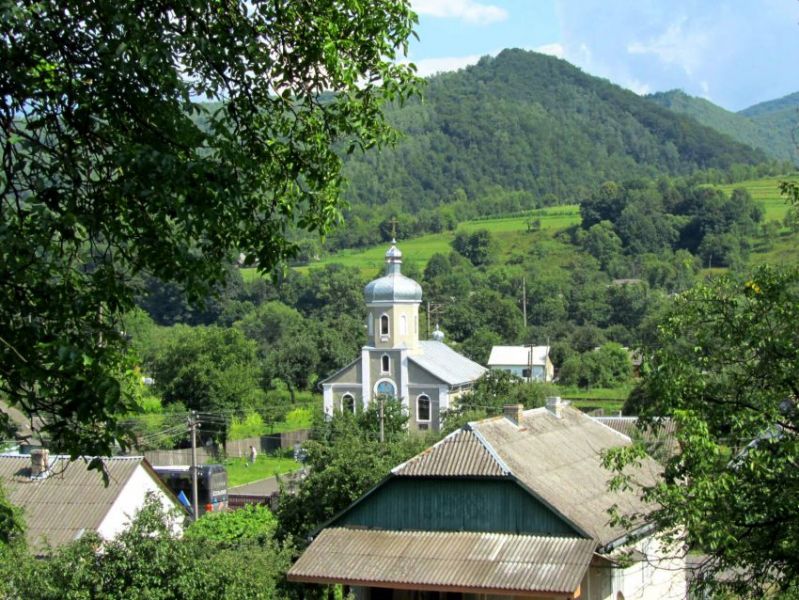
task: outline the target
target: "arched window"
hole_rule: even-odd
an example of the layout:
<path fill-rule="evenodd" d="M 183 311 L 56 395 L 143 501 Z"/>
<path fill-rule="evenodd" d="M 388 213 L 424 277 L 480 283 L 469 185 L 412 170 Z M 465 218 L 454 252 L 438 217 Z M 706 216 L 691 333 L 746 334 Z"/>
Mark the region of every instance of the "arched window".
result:
<path fill-rule="evenodd" d="M 355 413 L 355 401 L 353 396 L 349 393 L 345 393 L 342 397 L 342 411 L 344 412 Z"/>
<path fill-rule="evenodd" d="M 417 334 L 418 336 L 419 330 L 419 319 L 417 314 L 415 317 L 415 334 Z"/>
<path fill-rule="evenodd" d="M 383 354 L 381 358 L 381 372 L 384 373 L 389 373 L 390 371 L 390 358 L 388 354 Z"/>
<path fill-rule="evenodd" d="M 429 396 L 423 394 L 417 397 L 417 421 L 421 422 L 425 422 L 430 421 L 431 415 L 431 402 Z"/>
<path fill-rule="evenodd" d="M 372 313 L 370 312 L 368 316 L 367 326 L 368 330 L 368 335 L 372 335 L 373 334 L 374 324 L 374 317 Z"/>
<path fill-rule="evenodd" d="M 381 335 L 389 335 L 389 319 L 388 315 L 384 314 L 380 317 L 380 331 Z"/>
<path fill-rule="evenodd" d="M 381 380 L 376 384 L 375 389 L 376 394 L 381 395 L 392 397 L 396 398 L 396 388 L 394 384 L 389 380 Z"/>
<path fill-rule="evenodd" d="M 399 330 L 399 334 L 405 336 L 403 335 L 407 335 L 407 319 L 405 315 L 401 315 L 400 317 Z"/>

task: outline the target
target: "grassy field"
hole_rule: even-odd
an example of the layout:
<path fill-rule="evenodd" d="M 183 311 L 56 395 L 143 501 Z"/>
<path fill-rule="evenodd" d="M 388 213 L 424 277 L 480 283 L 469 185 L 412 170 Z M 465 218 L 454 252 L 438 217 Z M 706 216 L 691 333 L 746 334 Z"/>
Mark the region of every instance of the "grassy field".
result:
<path fill-rule="evenodd" d="M 224 462 L 228 475 L 228 486 L 232 487 L 271 477 L 296 470 L 301 467 L 300 463 L 290 458 L 262 455 L 258 455 L 255 464 L 250 464 L 246 458 L 234 458 L 228 459 Z"/>
<path fill-rule="evenodd" d="M 367 248 L 342 250 L 308 266 L 296 267 L 300 272 L 334 263 L 357 268 L 367 277 L 374 276 L 383 269 L 386 243 Z M 503 249 L 518 247 L 517 242 L 521 234 L 527 235 L 527 223 L 530 216 L 521 216 L 481 219 L 460 223 L 459 229 L 470 231 L 485 229 L 496 234 L 501 234 Z M 431 257 L 437 253 L 449 253 L 455 232 L 436 233 L 400 241 L 403 254 L 423 269 Z M 554 231 L 580 222 L 579 205 L 563 205 L 534 211 L 534 219 L 540 219 L 542 231 Z M 245 281 L 252 280 L 258 276 L 255 269 L 242 269 L 241 273 Z"/>
<path fill-rule="evenodd" d="M 733 184 L 715 186 L 729 194 L 735 189 L 739 188 L 743 188 L 749 191 L 755 201 L 761 203 L 765 210 L 765 221 L 775 220 L 781 222 L 786 214 L 788 207 L 784 197 L 780 194 L 779 187 L 779 183 L 786 180 L 795 182 L 799 181 L 799 176 L 788 176 L 786 177 L 766 178 L 754 180 L 748 180 Z"/>

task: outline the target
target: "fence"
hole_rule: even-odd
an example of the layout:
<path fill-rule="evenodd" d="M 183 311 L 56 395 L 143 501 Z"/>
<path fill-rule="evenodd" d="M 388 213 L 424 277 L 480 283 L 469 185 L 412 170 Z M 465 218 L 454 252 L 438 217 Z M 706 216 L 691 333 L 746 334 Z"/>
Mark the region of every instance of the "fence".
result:
<path fill-rule="evenodd" d="M 237 440 L 227 441 L 225 445 L 225 454 L 229 457 L 237 457 L 248 456 L 250 446 L 254 446 L 259 452 L 269 453 L 279 449 L 284 449 L 293 448 L 296 443 L 302 443 L 308 439 L 311 431 L 306 429 L 248 438 Z"/>
<path fill-rule="evenodd" d="M 150 464 L 157 466 L 191 465 L 191 448 L 186 449 L 166 450 L 147 450 L 142 453 Z M 198 447 L 196 451 L 198 464 L 203 464 L 219 462 L 221 458 L 216 448 L 209 449 L 205 447 Z"/>
<path fill-rule="evenodd" d="M 302 443 L 308 439 L 311 430 L 292 431 L 226 442 L 222 453 L 218 446 L 202 446 L 197 448 L 197 460 L 199 464 L 221 462 L 224 457 L 244 457 L 249 456 L 249 446 L 254 446 L 259 453 L 271 453 L 277 450 L 293 448 L 296 443 Z M 160 466 L 187 465 L 191 464 L 191 448 L 171 450 L 147 450 L 143 452 L 144 457 L 153 465 Z"/>

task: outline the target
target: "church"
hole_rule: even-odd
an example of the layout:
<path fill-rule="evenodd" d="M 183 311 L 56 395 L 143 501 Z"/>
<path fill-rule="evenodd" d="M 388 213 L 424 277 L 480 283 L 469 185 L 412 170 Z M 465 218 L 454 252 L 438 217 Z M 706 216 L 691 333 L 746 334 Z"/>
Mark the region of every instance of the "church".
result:
<path fill-rule="evenodd" d="M 325 414 L 331 415 L 336 411 L 360 412 L 380 395 L 398 398 L 409 414 L 409 430 L 438 430 L 440 426 L 440 415 L 485 372 L 485 368 L 456 352 L 443 342 L 444 334 L 436 327 L 432 340 L 419 340 L 419 309 L 422 299 L 422 290 L 419 284 L 401 273 L 402 254 L 394 241 L 385 255 L 386 268 L 385 275 L 368 283 L 364 290 L 367 313 L 368 343 L 362 349 L 362 355 L 322 382 Z"/>

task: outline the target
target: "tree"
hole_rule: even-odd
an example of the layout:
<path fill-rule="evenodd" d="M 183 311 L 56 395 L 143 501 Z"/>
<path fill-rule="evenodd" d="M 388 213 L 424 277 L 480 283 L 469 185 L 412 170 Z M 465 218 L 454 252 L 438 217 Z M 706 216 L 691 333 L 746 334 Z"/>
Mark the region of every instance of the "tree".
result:
<path fill-rule="evenodd" d="M 677 421 L 676 436 L 682 453 L 669 459 L 662 484 L 641 491 L 656 507 L 649 518 L 666 531 L 672 531 L 678 543 L 709 555 L 701 584 L 753 599 L 799 590 L 799 457 L 799 409 L 799 347 L 796 325 L 799 320 L 799 271 L 760 267 L 747 277 L 725 276 L 680 295 L 660 328 L 659 342 L 638 397 L 640 413 L 653 423 L 660 417 L 671 417 Z M 610 455 L 608 462 L 619 466 L 634 459 L 635 451 L 627 449 Z"/>
<path fill-rule="evenodd" d="M 135 303 L 135 275 L 145 273 L 180 287 L 192 302 L 205 297 L 224 282 L 225 265 L 231 253 L 245 252 L 247 262 L 266 272 L 298 250 L 290 231 L 295 228 L 323 233 L 340 220 L 341 153 L 383 144 L 392 134 L 380 110 L 387 101 L 402 101 L 417 88 L 412 66 L 399 62 L 416 19 L 407 0 L 326 0 L 298 3 L 264 0 L 243 3 L 185 0 L 169 3 L 71 3 L 46 0 L 6 4 L 0 32 L 0 62 L 4 67 L 4 90 L 0 104 L 0 386 L 11 401 L 30 413 L 46 417 L 48 435 L 73 454 L 107 454 L 119 437 L 116 416 L 132 408 L 120 380 L 129 367 L 117 319 Z"/>
<path fill-rule="evenodd" d="M 13 591 L 9 596 L 34 600 L 53 600 L 65 598 L 129 598 L 157 600 L 219 598 L 269 599 L 278 597 L 278 586 L 290 562 L 291 546 L 280 547 L 270 537 L 262 541 L 239 537 L 234 541 L 218 538 L 226 536 L 194 534 L 183 539 L 176 536 L 171 526 L 172 516 L 165 514 L 158 500 L 151 498 L 132 520 L 129 526 L 113 540 L 104 542 L 92 531 L 79 540 L 56 550 L 45 562 L 29 556 L 22 557 L 6 585 Z M 242 518 L 237 512 L 213 521 L 217 524 Z M 198 525 L 204 518 L 196 526 L 205 534 L 210 528 Z"/>
<path fill-rule="evenodd" d="M 460 254 L 470 260 L 473 265 L 477 266 L 489 263 L 495 250 L 495 243 L 491 233 L 486 229 L 479 229 L 471 233 L 463 231 L 457 232 L 452 242 L 452 247 Z"/>

